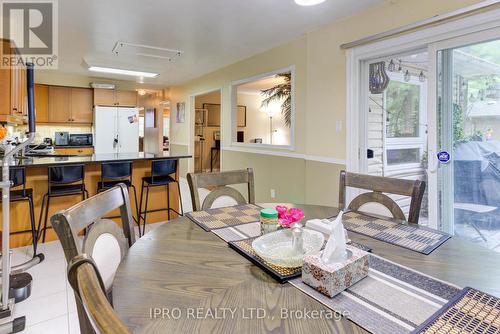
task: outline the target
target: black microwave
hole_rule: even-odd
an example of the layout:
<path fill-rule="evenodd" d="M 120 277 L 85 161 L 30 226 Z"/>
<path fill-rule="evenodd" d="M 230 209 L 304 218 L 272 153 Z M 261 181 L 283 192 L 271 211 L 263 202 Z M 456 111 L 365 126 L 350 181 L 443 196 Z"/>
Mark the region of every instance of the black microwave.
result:
<path fill-rule="evenodd" d="M 93 144 L 93 135 L 91 134 L 70 134 L 69 141 L 69 146 L 92 146 Z"/>

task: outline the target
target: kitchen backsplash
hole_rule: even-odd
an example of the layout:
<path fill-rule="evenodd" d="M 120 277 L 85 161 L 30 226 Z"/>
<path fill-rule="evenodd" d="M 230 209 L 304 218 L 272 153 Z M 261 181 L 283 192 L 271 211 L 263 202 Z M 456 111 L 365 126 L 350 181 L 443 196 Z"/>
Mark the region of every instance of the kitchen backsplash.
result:
<path fill-rule="evenodd" d="M 80 126 L 74 125 L 70 126 L 58 125 L 50 125 L 36 124 L 36 131 L 35 142 L 37 143 L 42 142 L 44 138 L 50 138 L 55 139 L 55 132 L 67 132 L 76 134 L 83 133 L 92 133 L 92 126 Z M 18 126 L 11 129 L 14 130 L 12 131 L 23 133 L 27 131 L 27 126 Z"/>

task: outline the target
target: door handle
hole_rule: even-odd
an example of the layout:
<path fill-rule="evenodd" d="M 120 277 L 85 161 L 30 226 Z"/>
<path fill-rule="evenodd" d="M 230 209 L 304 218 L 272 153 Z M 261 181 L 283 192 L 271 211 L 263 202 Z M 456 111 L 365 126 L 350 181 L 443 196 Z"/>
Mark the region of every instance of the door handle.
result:
<path fill-rule="evenodd" d="M 435 153 L 430 151 L 428 157 L 429 155 L 429 164 L 428 169 L 429 173 L 435 174 L 437 171 L 439 164 L 438 160 Z"/>

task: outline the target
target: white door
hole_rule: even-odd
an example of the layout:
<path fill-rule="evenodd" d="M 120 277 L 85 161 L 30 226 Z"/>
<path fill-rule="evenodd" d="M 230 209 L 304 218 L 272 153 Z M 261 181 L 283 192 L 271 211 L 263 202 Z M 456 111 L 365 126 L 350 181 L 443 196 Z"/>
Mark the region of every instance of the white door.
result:
<path fill-rule="evenodd" d="M 118 108 L 117 117 L 117 125 L 118 153 L 137 153 L 139 150 L 139 113 L 137 108 Z"/>
<path fill-rule="evenodd" d="M 94 128 L 94 148 L 96 154 L 100 154 L 117 153 L 117 145 L 116 141 L 117 137 L 117 107 L 95 107 Z"/>
<path fill-rule="evenodd" d="M 430 201 L 433 205 L 431 211 L 437 218 L 437 227 L 450 233 L 455 234 L 489 248 L 500 251 L 500 29 L 492 29 L 479 33 L 471 34 L 431 45 L 429 49 L 432 62 L 430 69 L 436 73 L 436 78 L 429 101 L 430 110 L 435 111 L 430 117 L 429 138 Z"/>

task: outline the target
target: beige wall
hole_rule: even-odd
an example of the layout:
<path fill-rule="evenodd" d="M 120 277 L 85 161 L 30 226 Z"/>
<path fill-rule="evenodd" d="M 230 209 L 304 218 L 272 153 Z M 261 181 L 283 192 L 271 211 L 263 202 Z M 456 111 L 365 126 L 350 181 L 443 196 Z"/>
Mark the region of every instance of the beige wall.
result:
<path fill-rule="evenodd" d="M 230 86 L 232 81 L 239 80 L 291 66 L 296 66 L 296 128 L 295 151 L 290 153 L 307 155 L 295 159 L 275 156 L 227 151 L 223 151 L 223 169 L 243 168 L 253 164 L 260 170 L 256 175 L 256 184 L 258 199 L 265 200 L 270 188 L 269 182 L 271 177 L 277 192 L 277 200 L 323 204 L 331 204 L 337 200 L 338 186 L 338 172 L 345 165 L 311 161 L 311 156 L 319 157 L 323 160 L 343 161 L 346 157 L 346 131 L 345 127 L 346 93 L 346 62 L 345 51 L 340 48 L 341 44 L 457 9 L 481 1 L 473 0 L 391 0 L 356 15 L 331 24 L 317 31 L 311 32 L 305 36 L 177 87 L 172 87 L 171 94 L 173 102 L 186 101 L 189 113 L 189 96 L 196 93 L 223 88 L 223 136 L 225 148 L 230 146 Z M 188 143 L 192 133 L 190 116 L 186 114 L 186 123 L 176 125 L 174 116 L 171 126 L 173 142 Z M 336 131 L 336 121 L 342 122 L 343 126 L 341 131 Z"/>

